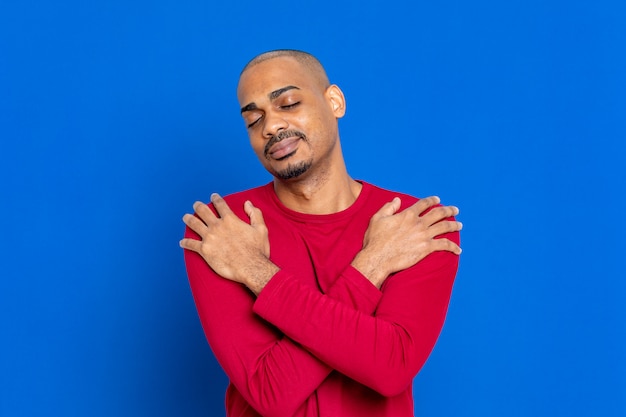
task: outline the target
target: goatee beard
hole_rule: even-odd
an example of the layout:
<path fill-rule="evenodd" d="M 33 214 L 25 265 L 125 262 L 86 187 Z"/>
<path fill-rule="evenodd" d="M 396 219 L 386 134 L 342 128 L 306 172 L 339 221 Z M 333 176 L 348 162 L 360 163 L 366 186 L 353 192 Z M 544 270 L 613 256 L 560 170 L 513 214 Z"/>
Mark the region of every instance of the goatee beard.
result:
<path fill-rule="evenodd" d="M 305 161 L 301 161 L 296 164 L 289 164 L 286 169 L 279 171 L 275 171 L 275 176 L 280 179 L 285 180 L 296 178 L 305 173 L 312 165 L 312 160 Z"/>

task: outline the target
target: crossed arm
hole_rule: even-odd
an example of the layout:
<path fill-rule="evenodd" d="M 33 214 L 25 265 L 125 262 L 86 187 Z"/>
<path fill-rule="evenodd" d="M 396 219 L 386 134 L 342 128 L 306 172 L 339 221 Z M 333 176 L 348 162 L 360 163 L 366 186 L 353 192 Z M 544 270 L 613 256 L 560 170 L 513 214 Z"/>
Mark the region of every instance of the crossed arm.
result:
<path fill-rule="evenodd" d="M 415 264 L 431 253 L 437 251 L 448 251 L 458 255 L 461 251 L 460 246 L 448 239 L 434 239 L 438 235 L 459 231 L 463 225 L 456 221 L 441 221 L 459 213 L 455 206 L 432 207 L 440 203 L 438 197 L 429 197 L 421 200 L 400 213 L 396 213 L 400 207 L 400 199 L 396 197 L 380 209 L 372 218 L 364 238 L 363 248 L 351 263 L 378 289 L 391 273 L 403 270 Z M 199 235 L 201 240 L 185 238 L 180 243 L 181 247 L 199 253 L 215 272 L 226 279 L 244 284 L 257 295 L 280 269 L 269 260 L 270 248 L 267 229 L 261 211 L 249 201 L 245 202 L 244 209 L 250 220 L 250 224 L 245 223 L 235 215 L 219 195 L 213 194 L 210 199 L 218 213 L 219 218 L 204 203 L 196 202 L 193 207 L 198 217 L 188 214 L 183 217 L 184 223 Z M 431 208 L 428 213 L 422 214 Z"/>
<path fill-rule="evenodd" d="M 180 244 L 185 248 L 190 280 L 207 337 L 218 359 L 233 383 L 250 404 L 266 415 L 295 411 L 313 392 L 333 369 L 386 395 L 393 395 L 405 389 L 430 352 L 441 327 L 456 266 L 456 255 L 461 251 L 455 242 L 434 237 L 460 230 L 460 222 L 442 220 L 459 212 L 455 207 L 432 207 L 439 202 L 436 198 L 424 199 L 399 214 L 399 199 L 386 203 L 372 219 L 366 233 L 362 249 L 325 295 L 290 278 L 294 271 L 281 270 L 269 260 L 269 243 L 261 212 L 248 202 L 243 206 L 251 224 L 241 221 L 219 196 L 213 195 L 212 200 L 219 216 L 199 202 L 194 205 L 198 217 L 186 215 L 183 220 L 198 236 L 188 235 Z M 398 272 L 384 284 L 385 299 L 378 289 L 392 272 Z M 236 283 L 244 283 L 257 297 L 243 290 Z M 405 293 L 415 294 L 417 298 L 397 297 Z M 279 332 L 262 319 L 278 327 Z"/>

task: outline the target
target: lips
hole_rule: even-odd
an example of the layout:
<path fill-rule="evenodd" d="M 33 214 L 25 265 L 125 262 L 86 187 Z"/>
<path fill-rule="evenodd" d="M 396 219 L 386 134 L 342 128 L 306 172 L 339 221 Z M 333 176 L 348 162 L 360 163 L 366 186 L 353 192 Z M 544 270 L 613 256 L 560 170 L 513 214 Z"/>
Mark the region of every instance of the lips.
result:
<path fill-rule="evenodd" d="M 267 152 L 267 156 L 273 158 L 271 159 L 279 160 L 291 154 L 297 150 L 298 144 L 301 138 L 302 137 L 296 136 L 291 136 L 280 141 L 271 146 Z"/>

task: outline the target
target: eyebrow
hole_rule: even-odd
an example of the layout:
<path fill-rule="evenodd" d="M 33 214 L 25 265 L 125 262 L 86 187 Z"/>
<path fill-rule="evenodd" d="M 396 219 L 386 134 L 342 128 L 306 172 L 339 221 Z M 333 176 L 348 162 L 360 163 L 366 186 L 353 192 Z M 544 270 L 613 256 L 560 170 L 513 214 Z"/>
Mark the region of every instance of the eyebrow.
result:
<path fill-rule="evenodd" d="M 278 89 L 269 93 L 268 96 L 269 100 L 272 101 L 276 100 L 278 97 L 287 91 L 294 89 L 300 90 L 298 89 L 300 88 L 292 85 L 290 85 Z M 253 102 L 248 104 L 241 108 L 241 113 L 258 109 L 257 104 Z"/>

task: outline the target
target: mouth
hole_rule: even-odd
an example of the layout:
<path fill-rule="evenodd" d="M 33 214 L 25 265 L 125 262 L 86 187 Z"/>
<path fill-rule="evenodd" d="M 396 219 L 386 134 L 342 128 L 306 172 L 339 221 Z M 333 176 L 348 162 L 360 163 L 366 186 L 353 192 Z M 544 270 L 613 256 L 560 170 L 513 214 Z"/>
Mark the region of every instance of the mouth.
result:
<path fill-rule="evenodd" d="M 272 137 L 265 146 L 265 155 L 266 159 L 283 160 L 296 153 L 300 139 L 305 139 L 305 135 L 303 133 L 295 131 L 285 131 L 279 133 L 279 135 Z"/>
<path fill-rule="evenodd" d="M 294 154 L 297 149 L 297 145 L 301 138 L 299 137 L 289 137 L 291 138 L 284 139 L 271 147 L 268 152 L 266 156 L 275 160 L 281 160 L 285 158 Z"/>

